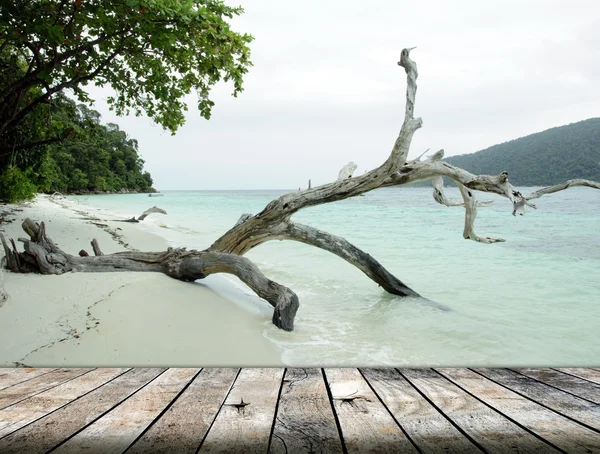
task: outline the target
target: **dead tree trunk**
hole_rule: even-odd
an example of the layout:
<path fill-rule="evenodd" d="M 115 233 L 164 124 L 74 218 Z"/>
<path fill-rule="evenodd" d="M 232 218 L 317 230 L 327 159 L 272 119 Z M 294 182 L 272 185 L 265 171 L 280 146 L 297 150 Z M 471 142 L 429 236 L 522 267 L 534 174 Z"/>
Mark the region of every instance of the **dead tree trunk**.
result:
<path fill-rule="evenodd" d="M 351 162 L 341 170 L 337 181 L 316 187 L 309 186 L 307 190 L 288 193 L 272 201 L 259 214 L 243 214 L 235 225 L 204 251 L 169 248 L 166 252 L 123 252 L 103 256 L 97 241 L 92 243 L 95 256 L 72 256 L 60 250 L 46 234 L 44 223 L 39 224 L 27 219 L 22 226 L 31 239 L 19 239 L 24 245 L 25 252 L 18 252 L 15 242 L 11 239 L 11 246 L 2 235 L 7 269 L 17 272 L 36 272 L 44 274 L 60 274 L 71 271 L 99 272 L 120 271 L 147 271 L 160 272 L 184 281 L 194 281 L 215 273 L 228 273 L 237 276 L 259 296 L 269 302 L 274 308 L 273 323 L 281 329 L 292 331 L 299 303 L 297 295 L 290 289 L 267 278 L 244 254 L 253 248 L 271 240 L 294 240 L 329 251 L 353 265 L 388 292 L 399 296 L 418 297 L 419 295 L 388 271 L 372 257 L 344 239 L 311 227 L 291 222 L 291 216 L 301 209 L 357 196 L 381 187 L 401 185 L 421 180 L 433 180 L 435 201 L 448 206 L 461 206 L 465 208 L 464 238 L 484 243 L 492 243 L 505 240 L 476 235 L 473 229 L 478 206 L 487 206 L 490 202 L 477 202 L 474 191 L 490 192 L 504 196 L 512 202 L 512 215 L 523 214 L 525 205 L 536 208 L 529 200 L 573 186 L 588 186 L 600 190 L 600 183 L 584 180 L 572 180 L 564 184 L 546 188 L 524 196 L 508 182 L 508 174 L 504 172 L 498 176 L 474 175 L 442 161 L 443 149 L 426 159 L 407 160 L 413 134 L 422 126 L 422 119 L 413 117 L 418 76 L 416 64 L 410 58 L 410 49 L 403 49 L 398 64 L 404 68 L 407 76 L 406 100 L 404 121 L 390 154 L 384 163 L 360 176 L 351 177 L 357 165 Z M 457 182 L 463 201 L 452 201 L 445 197 L 442 181 L 444 176 Z M 140 220 L 151 212 L 163 212 L 158 209 L 150 209 L 141 216 Z"/>
<path fill-rule="evenodd" d="M 59 249 L 45 233 L 45 223 L 38 224 L 27 218 L 23 224 L 23 228 L 29 235 L 29 239 L 19 238 L 24 245 L 24 252 L 19 252 L 13 240 L 11 249 L 2 235 L 7 268 L 16 272 L 35 272 L 58 275 L 68 272 L 110 272 L 125 271 L 160 272 L 177 279 L 185 281 L 194 281 L 216 273 L 228 273 L 236 276 L 262 298 L 274 307 L 273 323 L 281 329 L 292 331 L 294 318 L 299 305 L 298 297 L 292 290 L 265 277 L 255 264 L 248 259 L 235 254 L 170 248 L 164 252 L 122 252 L 103 256 L 95 239 L 92 243 L 96 256 L 73 256 Z"/>

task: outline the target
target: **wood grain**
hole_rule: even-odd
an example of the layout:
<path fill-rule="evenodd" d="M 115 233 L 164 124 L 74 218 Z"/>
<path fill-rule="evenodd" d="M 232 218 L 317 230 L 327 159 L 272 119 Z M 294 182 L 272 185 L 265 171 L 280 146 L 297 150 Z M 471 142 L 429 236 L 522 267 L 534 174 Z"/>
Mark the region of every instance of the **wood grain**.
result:
<path fill-rule="evenodd" d="M 76 377 L 93 370 L 88 368 L 84 369 L 58 369 L 31 379 L 0 390 L 0 410 L 28 398 Z"/>
<path fill-rule="evenodd" d="M 80 398 L 40 419 L 5 437 L 0 440 L 0 452 L 4 454 L 11 453 L 26 453 L 31 454 L 44 453 L 53 448 L 110 410 L 165 370 L 163 369 L 134 369 L 122 375 Z"/>
<path fill-rule="evenodd" d="M 268 448 L 270 435 L 274 420 L 276 407 L 283 376 L 284 369 L 242 369 L 235 382 L 224 404 L 221 408 L 207 436 L 201 446 L 199 452 L 226 452 L 245 453 L 266 452 Z M 242 401 L 247 405 L 243 406 Z"/>
<path fill-rule="evenodd" d="M 127 452 L 129 454 L 152 453 L 195 453 L 215 418 L 228 393 L 239 370 L 221 368 L 219 369 L 203 369 L 190 385 L 169 408 L 159 420 L 155 422 L 143 436 L 137 440 Z"/>
<path fill-rule="evenodd" d="M 530 399 L 574 420 L 579 421 L 600 432 L 600 406 L 539 382 L 527 377 L 505 369 L 475 369 L 475 371 L 486 377 L 491 379 L 513 390 Z"/>
<path fill-rule="evenodd" d="M 488 452 L 501 453 L 527 452 L 534 453 L 552 453 L 559 452 L 524 429 L 515 424 L 496 411 L 490 408 L 461 389 L 433 370 L 427 369 L 401 369 L 400 372 L 436 406 L 442 412 L 446 415 L 476 443 Z"/>
<path fill-rule="evenodd" d="M 55 387 L 0 410 L 0 438 L 15 431 L 24 426 L 52 412 L 109 381 L 128 370 L 129 369 L 97 369 L 67 381 Z"/>
<path fill-rule="evenodd" d="M 464 369 L 439 369 L 439 372 L 456 383 L 475 396 L 553 445 L 569 453 L 581 453 L 600 452 L 600 434 L 597 433 L 533 402 L 489 380 L 482 380 L 481 376 L 470 370 Z"/>
<path fill-rule="evenodd" d="M 524 368 L 522 369 L 513 369 L 517 372 L 537 380 L 595 403 L 600 405 L 600 385 L 553 369 L 538 369 Z"/>
<path fill-rule="evenodd" d="M 138 369 L 115 368 L 111 369 L 48 369 L 24 371 L 0 370 L 0 378 L 7 386 L 0 390 L 0 401 L 6 405 L 0 411 L 0 453 L 86 452 L 90 453 L 223 452 L 314 453 L 371 452 L 474 453 L 478 452 L 505 453 L 600 452 L 600 403 L 600 384 L 593 382 L 597 370 L 576 368 L 556 369 L 286 369 Z"/>
<path fill-rule="evenodd" d="M 349 453 L 354 452 L 399 452 L 414 453 L 418 452 L 383 404 L 379 400 L 357 369 L 324 369 L 333 400 L 333 404 L 341 429 L 346 449 Z"/>
<path fill-rule="evenodd" d="M 110 412 L 88 426 L 54 451 L 56 454 L 77 453 L 84 451 L 88 453 L 121 453 L 134 441 L 174 399 L 194 377 L 200 369 L 183 369 L 173 368 L 166 371 L 130 397 Z"/>
<path fill-rule="evenodd" d="M 395 369 L 361 369 L 362 373 L 397 421 L 404 429 L 418 447 L 424 453 L 438 453 L 442 454 L 459 453 L 478 453 L 482 451 L 466 437 L 441 413 L 434 407 L 403 377 Z"/>
<path fill-rule="evenodd" d="M 0 369 L 0 390 L 5 388 L 50 372 L 56 369 L 48 368 L 42 368 L 38 369 L 34 368 L 8 368 L 4 369 Z"/>
<path fill-rule="evenodd" d="M 287 369 L 285 374 L 269 451 L 271 453 L 318 453 L 343 453 L 340 437 L 322 373 L 320 369 Z"/>
<path fill-rule="evenodd" d="M 586 368 L 559 368 L 556 370 L 581 378 L 590 381 L 597 384 L 600 384 L 600 371 L 592 369 Z"/>

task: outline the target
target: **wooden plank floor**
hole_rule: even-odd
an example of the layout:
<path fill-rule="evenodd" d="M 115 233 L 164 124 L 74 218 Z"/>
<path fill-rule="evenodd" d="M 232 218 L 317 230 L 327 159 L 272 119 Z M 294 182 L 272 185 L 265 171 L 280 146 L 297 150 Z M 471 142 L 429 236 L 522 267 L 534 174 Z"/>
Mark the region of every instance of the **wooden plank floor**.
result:
<path fill-rule="evenodd" d="M 402 452 L 409 453 L 600 453 L 600 370 L 575 368 L 555 369 L 266 369 L 134 368 L 60 369 L 0 369 L 0 453 L 26 452 L 31 453 L 150 453 L 154 452 L 321 453 Z"/>

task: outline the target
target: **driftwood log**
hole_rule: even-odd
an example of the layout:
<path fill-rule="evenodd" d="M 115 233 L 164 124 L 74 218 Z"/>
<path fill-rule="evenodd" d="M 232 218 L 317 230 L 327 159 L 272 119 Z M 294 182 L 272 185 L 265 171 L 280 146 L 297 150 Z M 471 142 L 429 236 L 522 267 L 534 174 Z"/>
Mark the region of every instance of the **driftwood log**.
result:
<path fill-rule="evenodd" d="M 134 217 L 122 221 L 122 222 L 126 222 L 137 223 L 142 221 L 149 215 L 153 213 L 167 214 L 168 213 L 164 210 L 155 206 L 153 206 L 142 213 L 137 219 Z"/>
<path fill-rule="evenodd" d="M 374 258 L 344 239 L 312 227 L 292 222 L 291 217 L 301 209 L 358 196 L 378 188 L 401 185 L 418 181 L 432 180 L 434 200 L 446 206 L 461 206 L 465 208 L 464 238 L 484 243 L 496 243 L 504 239 L 477 235 L 473 230 L 478 207 L 487 205 L 492 202 L 477 202 L 474 191 L 494 193 L 507 198 L 512 203 L 512 215 L 524 214 L 525 205 L 536 208 L 529 200 L 574 186 L 587 186 L 600 190 L 600 183 L 586 180 L 574 180 L 524 195 L 510 184 L 506 171 L 497 176 L 475 175 L 442 161 L 444 153 L 442 149 L 426 159 L 407 160 L 413 134 L 422 126 L 422 120 L 413 116 L 417 86 L 417 66 L 410 56 L 411 49 L 403 49 L 398 64 L 405 69 L 407 77 L 406 102 L 404 120 L 389 156 L 380 166 L 359 176 L 351 177 L 357 166 L 351 162 L 340 171 L 337 181 L 312 188 L 310 180 L 308 189 L 285 194 L 270 202 L 258 215 L 243 214 L 233 227 L 203 251 L 170 248 L 164 252 L 123 252 L 103 256 L 96 241 L 92 242 L 94 256 L 73 256 L 59 249 L 46 234 L 44 222 L 38 224 L 28 218 L 22 225 L 30 239 L 19 239 L 24 245 L 24 252 L 19 252 L 13 239 L 10 244 L 2 237 L 7 268 L 16 272 L 35 272 L 45 274 L 60 274 L 71 271 L 90 272 L 127 271 L 146 271 L 161 272 L 176 279 L 194 281 L 215 273 L 228 273 L 236 276 L 274 307 L 273 322 L 277 327 L 289 331 L 293 330 L 294 320 L 299 304 L 298 297 L 292 290 L 269 279 L 244 255 L 253 248 L 271 240 L 294 240 L 326 250 L 349 262 L 388 292 L 401 297 L 418 297 L 420 295 L 387 270 Z M 462 196 L 462 201 L 449 200 L 444 193 L 442 176 L 455 180 Z"/>

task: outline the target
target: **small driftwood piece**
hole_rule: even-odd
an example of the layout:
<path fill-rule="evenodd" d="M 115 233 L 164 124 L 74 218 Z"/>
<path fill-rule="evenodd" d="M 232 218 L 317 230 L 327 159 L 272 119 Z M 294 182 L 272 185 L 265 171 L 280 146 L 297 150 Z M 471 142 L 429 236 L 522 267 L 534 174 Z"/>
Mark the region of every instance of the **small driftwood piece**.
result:
<path fill-rule="evenodd" d="M 135 223 L 143 221 L 147 216 L 153 213 L 167 214 L 168 213 L 164 210 L 155 206 L 153 206 L 142 213 L 138 218 L 133 217 L 130 219 L 124 220 L 121 222 L 128 222 Z"/>
<path fill-rule="evenodd" d="M 104 255 L 101 251 L 100 247 L 97 240 L 95 239 L 94 238 L 91 242 L 91 245 L 95 256 L 100 256 Z"/>
<path fill-rule="evenodd" d="M 137 252 L 129 251 L 103 256 L 97 243 L 92 243 L 95 256 L 76 257 L 61 251 L 46 234 L 44 223 L 39 224 L 27 219 L 22 226 L 31 239 L 18 239 L 24 243 L 24 252 L 19 252 L 11 239 L 12 248 L 2 236 L 6 257 L 4 261 L 8 269 L 18 272 L 36 272 L 44 274 L 60 274 L 70 271 L 105 272 L 116 271 L 146 271 L 159 272 L 184 281 L 193 281 L 217 273 L 233 274 L 274 307 L 273 323 L 281 329 L 292 331 L 299 304 L 298 296 L 290 289 L 269 279 L 244 255 L 253 248 L 272 240 L 293 240 L 314 246 L 332 253 L 358 268 L 368 277 L 389 293 L 404 297 L 419 297 L 418 293 L 409 287 L 368 254 L 344 239 L 320 230 L 293 222 L 290 218 L 301 209 L 362 195 L 375 189 L 432 179 L 434 200 L 446 206 L 460 206 L 465 208 L 464 238 L 483 243 L 496 243 L 503 239 L 477 235 L 473 230 L 478 207 L 492 203 L 476 201 L 475 191 L 499 194 L 511 202 L 513 215 L 525 213 L 525 206 L 536 208 L 530 200 L 574 186 L 586 186 L 600 190 L 600 183 L 586 180 L 573 180 L 524 195 L 511 185 L 506 171 L 497 176 L 475 175 L 442 161 L 445 152 L 441 150 L 427 158 L 407 160 L 413 135 L 422 125 L 422 119 L 414 117 L 418 73 L 416 64 L 410 57 L 410 49 L 403 49 L 398 63 L 405 71 L 407 84 L 404 119 L 398 135 L 386 160 L 379 166 L 359 176 L 352 176 L 356 166 L 351 162 L 341 170 L 337 181 L 314 187 L 308 180 L 308 189 L 290 192 L 272 201 L 256 215 L 245 214 L 206 250 L 202 251 L 169 248 L 166 252 Z M 457 182 L 463 201 L 449 200 L 444 193 L 442 176 Z M 154 206 L 132 222 L 139 222 L 152 213 L 167 213 Z"/>

